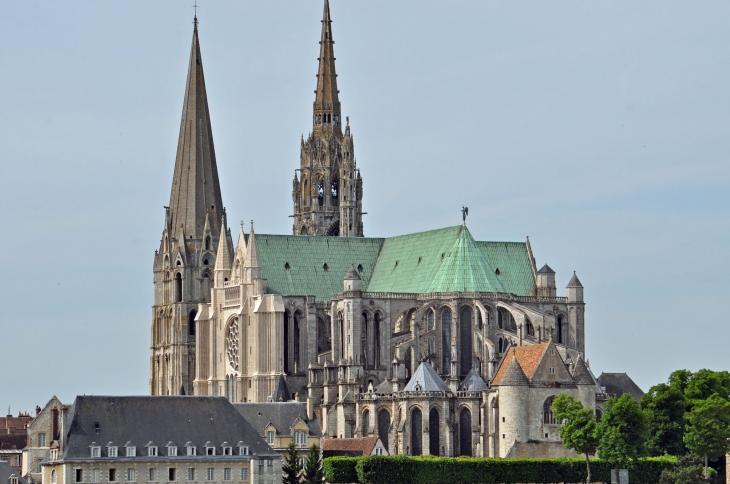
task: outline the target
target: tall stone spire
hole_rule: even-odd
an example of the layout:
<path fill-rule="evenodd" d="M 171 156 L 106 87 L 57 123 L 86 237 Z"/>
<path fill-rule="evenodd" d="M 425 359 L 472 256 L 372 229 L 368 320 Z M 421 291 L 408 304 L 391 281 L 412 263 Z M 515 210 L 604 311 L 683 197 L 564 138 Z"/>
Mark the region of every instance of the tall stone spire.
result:
<path fill-rule="evenodd" d="M 292 228 L 294 235 L 347 236 L 363 236 L 362 209 L 363 182 L 354 155 L 354 143 L 348 121 L 343 135 L 341 110 L 335 65 L 334 46 L 329 0 L 324 0 L 324 6 L 318 63 L 317 82 L 313 107 L 313 129 L 306 140 L 302 139 L 300 146 L 300 173 L 295 175 L 292 185 L 292 196 L 294 204 L 294 223 Z"/>
<path fill-rule="evenodd" d="M 195 392 L 193 381 L 196 362 L 195 346 L 197 329 L 195 320 L 200 303 L 210 303 L 212 282 L 216 274 L 224 279 L 230 270 L 231 248 L 230 233 L 226 226 L 219 182 L 200 50 L 196 17 L 194 21 L 194 28 L 170 200 L 166 215 L 160 248 L 155 254 L 154 269 L 154 298 L 152 330 L 150 393 L 154 395 L 169 395 L 185 391 L 188 395 Z"/>
<path fill-rule="evenodd" d="M 219 223 L 223 214 L 223 207 L 215 154 L 198 34 L 197 16 L 194 21 L 194 28 L 176 159 L 169 208 L 171 223 L 172 237 L 179 236 L 181 226 L 184 226 L 186 235 L 195 239 L 202 238 L 206 212 L 210 212 L 211 232 L 217 235 L 220 231 Z"/>
<path fill-rule="evenodd" d="M 335 67 L 334 46 L 332 31 L 332 22 L 330 14 L 329 0 L 324 0 L 324 7 L 320 45 L 320 50 L 316 95 L 314 103 L 314 130 L 329 126 L 341 131 L 341 111 L 337 86 L 337 76 Z"/>

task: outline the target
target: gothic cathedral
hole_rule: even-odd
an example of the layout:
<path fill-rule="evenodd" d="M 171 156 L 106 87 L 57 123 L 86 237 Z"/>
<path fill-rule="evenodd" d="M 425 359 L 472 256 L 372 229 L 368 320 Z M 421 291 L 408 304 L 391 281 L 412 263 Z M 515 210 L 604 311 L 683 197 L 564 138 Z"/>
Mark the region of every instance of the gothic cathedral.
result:
<path fill-rule="evenodd" d="M 352 437 L 378 435 L 390 454 L 513 457 L 570 455 L 561 444 L 550 406 L 557 393 L 569 393 L 599 414 L 607 398 L 585 360 L 585 307 L 583 286 L 574 272 L 563 296 L 558 296 L 554 272 L 546 263 L 538 270 L 529 241 L 476 241 L 465 224 L 387 238 L 363 237 L 362 180 L 355 161 L 353 141 L 347 117 L 344 129 L 338 93 L 329 2 L 325 0 L 311 135 L 301 141 L 300 164 L 293 181 L 293 235 L 256 234 L 252 221 L 247 234 L 242 225 L 235 244 L 228 227 L 219 184 L 196 19 L 171 194 L 159 249 L 155 253 L 150 372 L 150 393 L 156 395 L 187 394 L 224 396 L 233 402 L 302 401 L 320 422 L 325 436 Z"/>

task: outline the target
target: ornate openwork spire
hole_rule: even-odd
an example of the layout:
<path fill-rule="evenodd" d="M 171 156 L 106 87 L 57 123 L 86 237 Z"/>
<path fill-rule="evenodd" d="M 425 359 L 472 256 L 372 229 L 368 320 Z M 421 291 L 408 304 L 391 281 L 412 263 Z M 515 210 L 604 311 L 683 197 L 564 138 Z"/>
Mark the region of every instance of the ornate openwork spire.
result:
<path fill-rule="evenodd" d="M 341 109 L 338 94 L 334 52 L 334 42 L 332 34 L 332 21 L 330 15 L 329 0 L 324 0 L 324 7 L 320 45 L 319 67 L 317 77 L 317 86 L 314 104 L 314 130 L 331 127 L 341 131 Z"/>
<path fill-rule="evenodd" d="M 179 138 L 170 201 L 170 213 L 173 236 L 179 236 L 182 225 L 187 235 L 197 239 L 202 237 L 207 212 L 210 212 L 210 230 L 217 235 L 220 231 L 219 223 L 223 214 L 223 207 L 216 162 L 212 132 L 200 50 L 196 17 L 194 21 L 194 28 Z"/>

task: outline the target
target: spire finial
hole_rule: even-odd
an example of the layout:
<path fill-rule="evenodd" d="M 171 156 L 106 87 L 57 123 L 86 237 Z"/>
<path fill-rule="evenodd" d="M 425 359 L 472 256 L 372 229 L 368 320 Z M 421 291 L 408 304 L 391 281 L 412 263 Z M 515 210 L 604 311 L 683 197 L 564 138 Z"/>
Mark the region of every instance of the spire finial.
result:
<path fill-rule="evenodd" d="M 194 5 L 190 7 L 194 8 L 194 29 L 197 30 L 198 23 L 197 14 L 197 8 L 198 8 L 197 4 L 197 0 L 195 0 Z"/>
<path fill-rule="evenodd" d="M 462 206 L 461 213 L 462 211 L 463 225 L 465 225 L 466 218 L 468 215 L 468 207 Z"/>

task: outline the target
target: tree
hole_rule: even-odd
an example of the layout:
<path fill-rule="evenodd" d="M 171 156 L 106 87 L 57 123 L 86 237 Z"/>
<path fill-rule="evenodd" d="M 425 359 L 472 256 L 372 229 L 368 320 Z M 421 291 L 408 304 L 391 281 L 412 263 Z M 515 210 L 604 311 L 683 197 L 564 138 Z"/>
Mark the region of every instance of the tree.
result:
<path fill-rule="evenodd" d="M 686 416 L 689 424 L 684 436 L 684 441 L 688 449 L 696 454 L 704 456 L 705 472 L 705 478 L 707 479 L 708 458 L 715 459 L 730 452 L 730 414 L 730 402 L 715 393 L 705 400 L 695 404 L 693 408 Z"/>
<path fill-rule="evenodd" d="M 679 384 L 672 384 L 672 379 L 670 375 L 670 384 L 661 384 L 653 386 L 641 399 L 641 408 L 646 412 L 648 433 L 647 450 L 650 455 L 658 456 L 666 454 L 673 455 L 684 455 L 686 451 L 683 439 L 685 424 L 685 414 L 687 410 L 687 402 L 684 393 Z"/>
<path fill-rule="evenodd" d="M 563 424 L 558 430 L 564 446 L 577 452 L 585 455 L 587 470 L 587 484 L 591 483 L 591 474 L 589 456 L 595 454 L 599 443 L 595 413 L 591 408 L 584 408 L 581 402 L 566 394 L 560 394 L 553 401 L 551 408 L 555 419 Z"/>
<path fill-rule="evenodd" d="M 688 380 L 684 392 L 688 400 L 692 403 L 707 399 L 715 393 L 726 400 L 730 400 L 730 372 L 726 371 L 714 371 L 706 369 L 702 369 L 691 375 Z"/>
<path fill-rule="evenodd" d="M 645 454 L 646 426 L 646 418 L 638 403 L 628 394 L 624 394 L 620 397 L 611 399 L 606 402 L 602 421 L 598 427 L 598 433 L 600 440 L 598 448 L 599 456 L 615 466 L 617 479 L 617 484 L 620 484 L 618 472 L 621 466 Z"/>
<path fill-rule="evenodd" d="M 324 480 L 322 466 L 322 461 L 320 453 L 320 450 L 316 444 L 311 446 L 305 465 L 303 473 L 303 484 L 323 484 Z"/>
<path fill-rule="evenodd" d="M 663 470 L 659 480 L 658 484 L 705 484 L 704 473 L 704 468 L 702 464 L 702 458 L 694 454 L 688 454 L 678 458 L 677 466 L 672 468 Z"/>
<path fill-rule="evenodd" d="M 300 462 L 300 457 L 299 452 L 294 441 L 291 441 L 288 446 L 287 452 L 282 469 L 283 473 L 283 484 L 299 484 L 301 481 L 302 466 Z"/>

